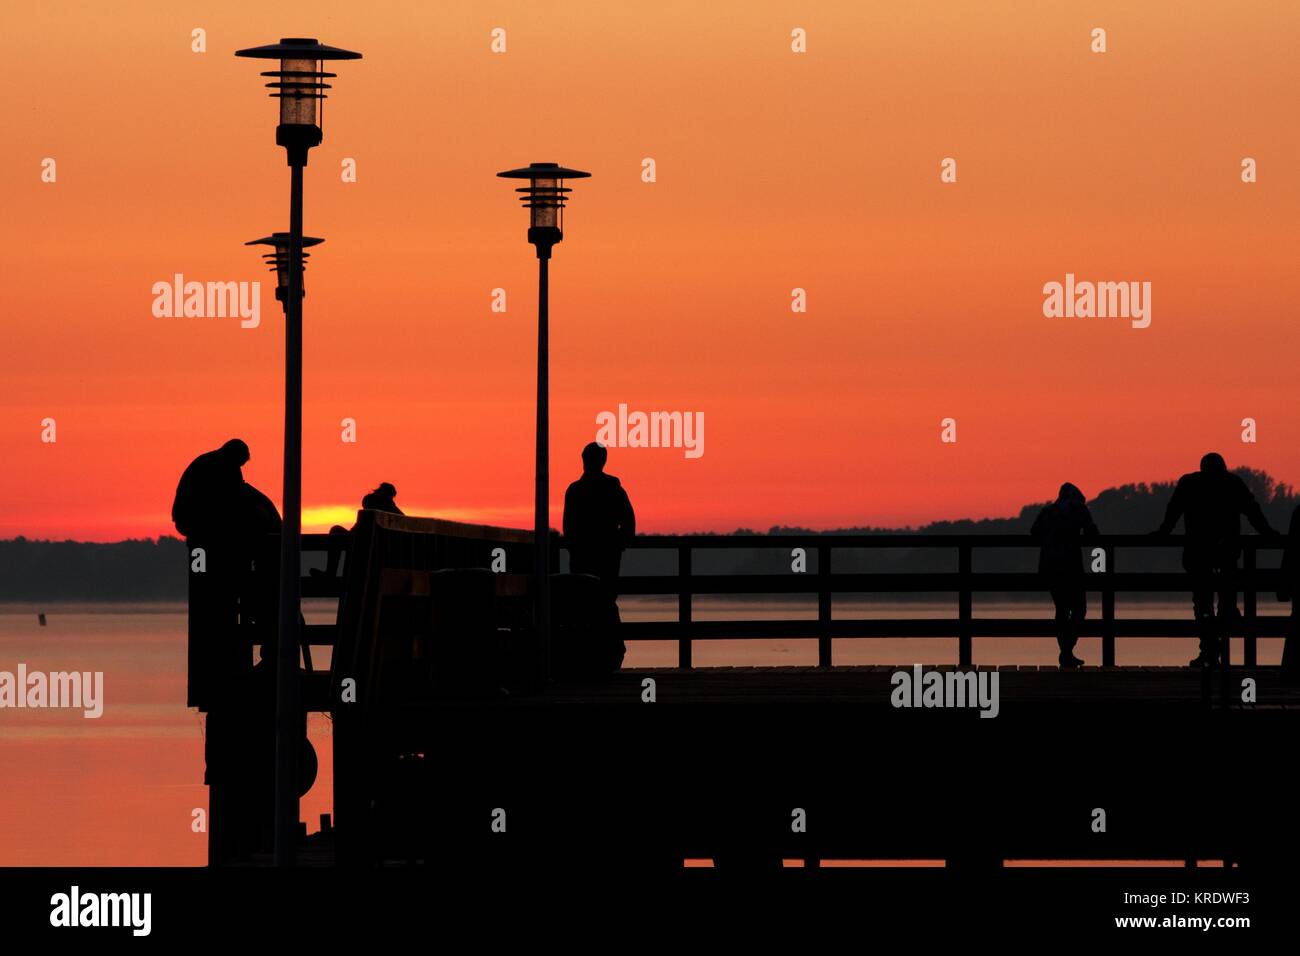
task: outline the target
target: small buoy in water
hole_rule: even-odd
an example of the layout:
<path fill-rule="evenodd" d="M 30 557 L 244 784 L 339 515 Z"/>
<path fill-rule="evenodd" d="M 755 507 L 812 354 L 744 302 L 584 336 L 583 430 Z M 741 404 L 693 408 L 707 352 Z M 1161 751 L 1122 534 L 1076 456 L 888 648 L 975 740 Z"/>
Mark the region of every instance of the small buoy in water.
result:
<path fill-rule="evenodd" d="M 46 615 L 43 613 L 38 613 L 38 618 L 39 626 L 45 627 L 47 623 L 46 620 Z"/>

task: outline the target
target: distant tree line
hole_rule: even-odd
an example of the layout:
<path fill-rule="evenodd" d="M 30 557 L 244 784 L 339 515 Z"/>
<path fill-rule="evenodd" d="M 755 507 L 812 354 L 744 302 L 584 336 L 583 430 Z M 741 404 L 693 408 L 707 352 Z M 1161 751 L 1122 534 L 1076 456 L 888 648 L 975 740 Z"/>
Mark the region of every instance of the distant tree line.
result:
<path fill-rule="evenodd" d="M 106 543 L 18 539 L 0 541 L 0 601 L 183 601 L 187 597 L 188 554 L 183 541 L 173 537 Z M 1101 531 L 1107 534 L 1143 534 L 1159 526 L 1174 486 L 1173 482 L 1128 484 L 1104 490 L 1088 504 Z M 956 571 L 956 551 L 948 549 L 892 549 L 867 552 L 846 550 L 835 553 L 835 571 L 892 572 Z M 1036 514 L 1047 502 L 1024 506 L 1016 517 L 938 521 L 917 528 L 895 529 L 859 527 L 825 531 L 825 535 L 920 534 L 1027 534 Z M 781 551 L 745 552 L 743 539 L 759 532 L 741 528 L 730 535 L 738 539 L 736 550 L 696 551 L 695 573 L 778 573 L 791 570 L 789 555 Z M 1262 471 L 1236 469 L 1260 501 L 1271 525 L 1285 532 L 1299 500 L 1291 486 L 1277 482 Z M 974 571 L 1030 571 L 1035 567 L 1036 550 L 1030 548 L 975 551 Z M 1179 570 L 1178 549 L 1169 547 L 1120 551 L 1117 570 L 1136 571 Z M 676 565 L 673 554 L 628 554 L 623 573 L 671 573 Z M 767 533 L 773 535 L 818 533 L 810 529 L 775 525 Z M 1276 566 L 1276 555 L 1261 557 L 1260 567 Z M 810 572 L 816 557 L 810 554 Z"/>
<path fill-rule="evenodd" d="M 0 601 L 116 601 L 131 602 L 184 600 L 187 596 L 188 553 L 183 541 L 173 537 L 103 543 L 18 539 L 0 541 Z"/>
<path fill-rule="evenodd" d="M 1102 491 L 1087 504 L 1102 534 L 1145 534 L 1160 526 L 1176 482 L 1127 484 Z M 870 551 L 837 550 L 834 570 L 850 572 L 916 572 L 957 570 L 955 549 L 890 549 Z M 1036 516 L 1048 501 L 1024 506 L 1015 517 L 940 521 L 902 530 L 910 533 L 971 535 L 992 534 L 1027 535 Z M 1240 467 L 1234 472 L 1243 478 L 1260 503 L 1271 526 L 1284 534 L 1300 499 L 1291 486 L 1276 481 L 1265 472 Z M 1144 572 L 1181 570 L 1181 553 L 1177 547 L 1121 548 L 1113 570 Z M 974 551 L 971 569 L 977 572 L 1027 572 L 1036 568 L 1037 550 L 1031 544 L 1024 549 L 1004 548 Z M 898 534 L 900 529 L 857 527 L 825 532 L 831 535 Z M 764 558 L 744 562 L 736 572 L 775 571 Z M 773 535 L 814 533 L 807 529 L 775 525 L 767 533 Z M 1259 567 L 1276 567 L 1280 555 L 1276 552 L 1261 554 Z M 735 535 L 754 535 L 754 531 L 741 528 Z M 1182 534 L 1181 521 L 1174 533 Z"/>

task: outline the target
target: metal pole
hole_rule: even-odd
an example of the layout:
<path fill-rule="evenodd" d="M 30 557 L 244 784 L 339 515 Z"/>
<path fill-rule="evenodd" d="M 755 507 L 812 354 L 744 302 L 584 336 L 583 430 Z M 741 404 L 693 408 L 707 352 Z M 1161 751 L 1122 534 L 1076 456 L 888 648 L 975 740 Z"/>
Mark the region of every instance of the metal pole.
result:
<path fill-rule="evenodd" d="M 550 248 L 538 245 L 539 267 L 537 406 L 536 441 L 535 534 L 536 609 L 538 634 L 543 650 L 544 667 L 543 678 L 549 680 L 551 673 L 551 657 L 549 581 L 549 460 L 548 298 L 549 294 L 548 267 Z"/>
<path fill-rule="evenodd" d="M 302 373 L 302 246 L 303 166 L 295 163 L 291 166 L 290 251 L 290 277 L 286 305 L 285 360 L 285 403 L 283 521 L 281 539 L 279 622 L 276 669 L 276 724 L 274 862 L 276 866 L 294 866 L 299 817 L 298 786 L 298 748 L 301 718 L 299 678 L 300 612 Z"/>
<path fill-rule="evenodd" d="M 972 552 L 970 543 L 964 543 L 959 546 L 959 645 L 959 667 L 972 667 L 972 590 L 970 578 L 972 571 Z"/>

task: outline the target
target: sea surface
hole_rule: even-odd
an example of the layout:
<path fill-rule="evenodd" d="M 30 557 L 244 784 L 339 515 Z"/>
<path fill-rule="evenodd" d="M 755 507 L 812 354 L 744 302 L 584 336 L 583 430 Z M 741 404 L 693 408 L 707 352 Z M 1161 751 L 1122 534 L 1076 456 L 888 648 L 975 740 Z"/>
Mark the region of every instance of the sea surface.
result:
<path fill-rule="evenodd" d="M 98 719 L 86 719 L 80 710 L 0 709 L 0 866 L 200 866 L 206 863 L 206 833 L 197 828 L 197 811 L 207 811 L 207 789 L 202 785 L 204 717 L 186 706 L 186 607 L 179 605 L 0 604 L 0 671 L 16 672 L 20 661 L 30 671 L 103 671 L 104 712 Z M 693 654 L 697 666 L 811 665 L 816 663 L 816 639 L 772 641 L 698 641 Z M 838 664 L 956 663 L 956 638 L 835 640 L 833 657 Z M 693 607 L 696 620 L 817 617 L 815 601 L 761 601 L 699 598 Z M 979 664 L 1055 664 L 1056 648 L 1052 639 L 975 638 L 974 657 Z M 318 830 L 320 814 L 331 810 L 332 772 L 329 719 L 311 714 L 308 731 L 321 765 L 315 785 L 301 803 L 309 831 Z M 1117 663 L 1183 665 L 1197 652 L 1195 639 L 1119 638 Z M 836 617 L 955 617 L 955 602 L 902 604 L 836 599 Z M 624 621 L 675 619 L 675 598 L 625 598 L 620 602 Z M 630 642 L 627 666 L 675 666 L 677 653 L 674 641 Z M 975 616 L 1050 617 L 1048 604 L 975 602 Z M 1117 601 L 1117 617 L 1189 616 L 1185 602 L 1129 604 Z M 309 623 L 332 623 L 336 609 L 332 601 L 307 601 L 305 611 Z M 1280 660 L 1282 639 L 1260 639 L 1259 662 L 1272 665 Z M 1089 663 L 1100 662 L 1100 639 L 1082 639 L 1076 652 Z M 1266 606 L 1261 600 L 1261 613 L 1282 613 Z M 38 624 L 38 612 L 46 615 L 46 627 Z"/>

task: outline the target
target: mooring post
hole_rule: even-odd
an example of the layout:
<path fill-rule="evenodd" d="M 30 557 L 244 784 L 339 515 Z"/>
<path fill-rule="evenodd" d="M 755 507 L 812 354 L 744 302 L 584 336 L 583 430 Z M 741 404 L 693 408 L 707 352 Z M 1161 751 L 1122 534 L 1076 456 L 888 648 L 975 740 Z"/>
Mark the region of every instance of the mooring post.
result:
<path fill-rule="evenodd" d="M 1244 642 L 1243 663 L 1244 667 L 1253 668 L 1257 666 L 1257 641 L 1255 630 L 1257 611 L 1257 592 L 1255 579 L 1257 566 L 1257 555 L 1254 543 L 1248 539 L 1245 543 L 1243 557 L 1245 587 L 1243 592 L 1244 606 Z"/>
<path fill-rule="evenodd" d="M 1102 591 L 1102 667 L 1114 667 L 1116 662 L 1115 633 L 1115 593 L 1112 576 L 1115 572 L 1114 546 L 1106 545 L 1103 550 L 1105 564 L 1104 579 L 1106 583 Z"/>
<path fill-rule="evenodd" d="M 959 666 L 968 667 L 972 665 L 972 587 L 971 583 L 972 563 L 972 549 L 970 544 L 963 543 L 959 545 L 959 565 L 958 569 L 959 581 Z"/>
<path fill-rule="evenodd" d="M 679 603 L 679 669 L 690 669 L 692 665 L 692 645 L 690 631 L 692 616 L 692 600 L 691 587 L 692 563 L 691 546 L 682 544 L 678 549 Z"/>
<path fill-rule="evenodd" d="M 826 545 L 819 545 L 818 553 L 818 667 L 828 668 L 832 666 L 832 642 L 830 627 L 832 618 L 831 605 L 831 548 Z"/>

